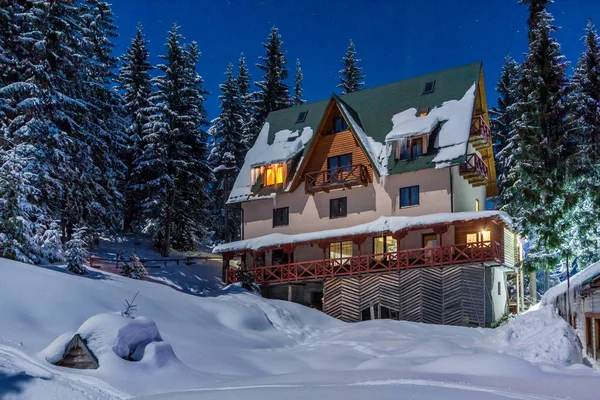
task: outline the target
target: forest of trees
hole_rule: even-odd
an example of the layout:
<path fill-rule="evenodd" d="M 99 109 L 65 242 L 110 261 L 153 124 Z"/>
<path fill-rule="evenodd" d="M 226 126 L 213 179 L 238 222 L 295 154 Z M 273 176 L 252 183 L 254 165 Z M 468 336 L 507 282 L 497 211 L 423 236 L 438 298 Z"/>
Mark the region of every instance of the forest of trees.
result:
<path fill-rule="evenodd" d="M 520 0 L 528 9 L 528 50 L 521 64 L 507 55 L 497 87 L 499 96 L 497 105 L 491 112 L 500 193 L 499 206 L 513 216 L 517 231 L 529 240 L 530 246 L 525 265 L 528 270 L 565 270 L 568 260 L 577 262 L 581 268 L 596 260 L 600 245 L 600 226 L 599 222 L 600 198 L 600 44 L 597 32 L 591 20 L 587 24 L 583 40 L 585 49 L 575 67 L 573 77 L 568 76 L 568 63 L 561 53 L 561 48 L 554 36 L 557 28 L 547 6 L 552 0 Z"/>
<path fill-rule="evenodd" d="M 166 257 L 171 249 L 186 251 L 197 249 L 199 245 L 239 239 L 240 206 L 225 204 L 247 151 L 253 144 L 270 111 L 303 104 L 303 76 L 300 60 L 296 61 L 295 75 L 289 78 L 286 56 L 278 29 L 274 26 L 263 44 L 264 52 L 257 65 L 263 77 L 252 85 L 246 60 L 242 53 L 236 66 L 228 64 L 220 90 L 220 114 L 211 121 L 204 106 L 207 95 L 199 69 L 200 49 L 195 41 L 186 42 L 176 25 L 168 32 L 160 64 L 152 65 L 143 27 L 139 26 L 126 53 L 117 59 L 113 51 L 117 30 L 110 4 L 102 0 L 16 0 L 2 3 L 0 10 L 0 256 L 30 263 L 65 261 L 72 272 L 79 273 L 88 248 L 103 234 L 141 232 L 152 235 L 156 248 Z M 344 92 L 360 89 L 362 77 L 351 41 L 340 78 Z"/>

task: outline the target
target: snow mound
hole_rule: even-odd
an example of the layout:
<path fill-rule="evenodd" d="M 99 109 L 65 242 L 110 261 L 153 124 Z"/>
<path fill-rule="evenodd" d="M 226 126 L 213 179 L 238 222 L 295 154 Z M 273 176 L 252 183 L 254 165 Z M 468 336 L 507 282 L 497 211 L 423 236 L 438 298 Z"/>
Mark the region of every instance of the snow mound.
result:
<path fill-rule="evenodd" d="M 414 368 L 414 371 L 435 373 L 442 374 L 451 374 L 460 371 L 460 373 L 465 375 L 503 377 L 512 377 L 517 375 L 533 377 L 542 375 L 542 371 L 536 366 L 522 359 L 508 355 L 492 354 L 483 354 L 441 356 L 432 361 Z"/>
<path fill-rule="evenodd" d="M 169 363 L 178 361 L 170 345 L 163 342 L 155 322 L 148 318 L 143 317 L 129 318 L 116 313 L 105 313 L 93 316 L 84 322 L 76 332 L 84 340 L 91 351 L 99 360 L 102 367 L 102 360 L 109 360 L 115 356 L 130 361 L 145 361 L 155 365 L 165 365 Z M 65 333 L 59 337 L 41 352 L 44 357 L 48 362 L 55 363 L 62 358 L 66 347 L 74 333 Z"/>
<path fill-rule="evenodd" d="M 497 342 L 502 352 L 520 357 L 533 363 L 542 364 L 557 364 L 566 366 L 583 362 L 582 357 L 582 345 L 575 331 L 559 316 L 549 307 L 542 307 L 541 309 L 523 314 L 518 318 L 511 321 L 506 325 L 496 329 L 490 339 Z"/>

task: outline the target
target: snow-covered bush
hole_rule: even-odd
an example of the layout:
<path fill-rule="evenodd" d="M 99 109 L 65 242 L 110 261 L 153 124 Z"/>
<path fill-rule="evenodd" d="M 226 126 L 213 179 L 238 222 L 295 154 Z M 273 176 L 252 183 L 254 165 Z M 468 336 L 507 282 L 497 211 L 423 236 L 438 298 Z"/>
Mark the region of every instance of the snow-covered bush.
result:
<path fill-rule="evenodd" d="M 50 262 L 62 261 L 64 258 L 63 246 L 61 241 L 60 228 L 56 222 L 51 222 L 50 224 L 39 237 L 41 257 Z"/>
<path fill-rule="evenodd" d="M 143 280 L 147 275 L 148 277 L 148 272 L 139 258 L 135 253 L 130 258 L 129 262 L 126 262 L 122 268 L 121 275 L 134 279 Z"/>
<path fill-rule="evenodd" d="M 89 256 L 86 248 L 86 244 L 82 238 L 80 229 L 76 229 L 73 234 L 72 239 L 67 242 L 65 246 L 66 264 L 67 269 L 71 272 L 78 275 L 82 275 L 87 272 L 86 268 Z"/>

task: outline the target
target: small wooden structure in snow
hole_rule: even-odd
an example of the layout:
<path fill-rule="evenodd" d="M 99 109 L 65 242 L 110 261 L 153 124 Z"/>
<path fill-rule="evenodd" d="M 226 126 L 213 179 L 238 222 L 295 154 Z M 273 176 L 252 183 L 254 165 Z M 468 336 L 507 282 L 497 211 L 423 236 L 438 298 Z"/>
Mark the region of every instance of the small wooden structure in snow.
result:
<path fill-rule="evenodd" d="M 75 334 L 66 347 L 62 358 L 55 365 L 77 369 L 97 369 L 99 366 L 98 360 L 90 350 L 84 340 L 80 336 L 79 334 Z"/>

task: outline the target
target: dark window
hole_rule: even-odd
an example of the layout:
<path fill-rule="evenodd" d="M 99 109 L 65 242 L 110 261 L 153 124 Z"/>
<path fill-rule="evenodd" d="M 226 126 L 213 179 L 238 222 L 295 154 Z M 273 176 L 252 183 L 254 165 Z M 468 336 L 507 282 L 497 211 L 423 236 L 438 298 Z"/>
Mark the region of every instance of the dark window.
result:
<path fill-rule="evenodd" d="M 342 116 L 337 116 L 334 120 L 331 127 L 330 133 L 337 133 L 348 130 L 348 126 L 345 120 Z"/>
<path fill-rule="evenodd" d="M 305 122 L 308 112 L 309 111 L 302 111 L 298 116 L 296 123 L 300 123 Z"/>
<path fill-rule="evenodd" d="M 419 157 L 423 155 L 423 143 L 424 137 L 417 137 L 403 144 L 399 144 L 399 146 L 402 146 L 401 150 L 400 159 L 405 160 L 413 159 Z"/>
<path fill-rule="evenodd" d="M 277 208 L 273 210 L 273 227 L 282 226 L 287 226 L 289 223 L 289 207 L 286 207 L 282 208 Z"/>
<path fill-rule="evenodd" d="M 419 186 L 414 186 L 410 187 L 400 188 L 400 208 L 419 205 Z"/>
<path fill-rule="evenodd" d="M 426 82 L 423 90 L 423 94 L 426 94 L 433 93 L 435 88 L 435 80 L 433 81 Z"/>
<path fill-rule="evenodd" d="M 265 252 L 263 251 L 258 254 L 256 261 L 256 266 L 264 266 L 266 265 L 265 258 Z"/>
<path fill-rule="evenodd" d="M 347 216 L 347 199 L 345 196 L 344 198 L 330 199 L 330 218 L 333 219 L 345 217 Z"/>
<path fill-rule="evenodd" d="M 498 292 L 498 295 L 501 295 L 501 282 L 498 282 L 497 288 Z"/>
<path fill-rule="evenodd" d="M 271 264 L 274 265 L 280 265 L 287 264 L 291 262 L 293 262 L 293 252 L 289 255 L 282 250 L 284 249 L 277 249 L 272 251 L 272 260 Z"/>

